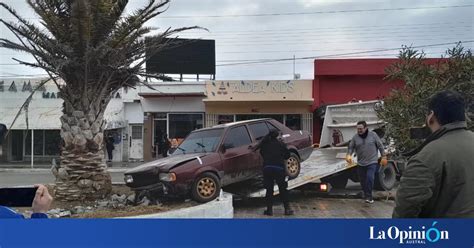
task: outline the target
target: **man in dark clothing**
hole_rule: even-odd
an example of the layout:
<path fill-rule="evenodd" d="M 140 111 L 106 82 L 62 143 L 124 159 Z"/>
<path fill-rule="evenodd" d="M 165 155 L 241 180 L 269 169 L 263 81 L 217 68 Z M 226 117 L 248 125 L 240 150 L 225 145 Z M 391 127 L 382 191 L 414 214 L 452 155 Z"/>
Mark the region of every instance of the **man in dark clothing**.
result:
<path fill-rule="evenodd" d="M 163 157 L 167 157 L 168 156 L 168 152 L 171 146 L 171 143 L 168 138 L 168 135 L 166 133 L 163 135 L 162 150 L 162 155 Z"/>
<path fill-rule="evenodd" d="M 427 125 L 433 133 L 425 140 L 421 146 L 404 155 L 411 157 L 402 176 L 396 197 L 396 205 L 393 212 L 393 218 L 457 218 L 474 217 L 474 133 L 467 129 L 464 100 L 459 93 L 452 91 L 443 91 L 434 95 L 429 102 L 429 113 L 426 119 Z"/>
<path fill-rule="evenodd" d="M 106 140 L 106 148 L 108 156 L 108 162 L 111 162 L 113 158 L 114 142 L 114 140 L 112 136 L 108 136 Z"/>
<path fill-rule="evenodd" d="M 273 216 L 273 201 L 274 187 L 275 181 L 278 186 L 280 195 L 285 209 L 285 215 L 292 215 L 295 213 L 291 209 L 289 203 L 287 187 L 288 185 L 285 179 L 286 175 L 285 160 L 290 157 L 290 153 L 286 145 L 278 139 L 279 134 L 277 130 L 272 130 L 268 135 L 263 138 L 261 142 L 257 145 L 256 149 L 260 149 L 260 153 L 263 158 L 263 168 L 264 186 L 266 190 L 266 198 L 267 208 L 264 212 L 265 215 Z"/>

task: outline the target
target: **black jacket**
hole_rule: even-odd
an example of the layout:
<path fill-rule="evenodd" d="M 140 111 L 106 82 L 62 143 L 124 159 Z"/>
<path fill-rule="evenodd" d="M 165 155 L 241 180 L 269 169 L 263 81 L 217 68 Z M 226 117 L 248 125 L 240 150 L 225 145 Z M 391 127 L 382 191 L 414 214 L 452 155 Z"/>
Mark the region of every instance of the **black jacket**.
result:
<path fill-rule="evenodd" d="M 285 160 L 289 158 L 290 157 L 290 153 L 286 145 L 282 142 L 278 140 L 271 139 L 267 141 L 264 141 L 259 145 L 260 149 L 260 153 L 262 156 L 264 161 L 263 164 L 264 166 L 267 165 L 282 166 L 283 168 L 285 164 Z"/>

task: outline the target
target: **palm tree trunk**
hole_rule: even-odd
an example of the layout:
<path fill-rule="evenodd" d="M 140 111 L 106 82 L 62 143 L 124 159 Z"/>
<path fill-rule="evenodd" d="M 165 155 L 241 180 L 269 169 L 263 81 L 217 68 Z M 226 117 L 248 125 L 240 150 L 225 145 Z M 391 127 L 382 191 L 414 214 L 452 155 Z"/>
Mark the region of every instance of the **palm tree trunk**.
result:
<path fill-rule="evenodd" d="M 85 111 L 73 111 L 69 112 L 65 106 L 61 120 L 62 125 L 61 134 L 62 141 L 61 148 L 62 153 L 59 168 L 55 171 L 53 168 L 53 173 L 56 177 L 55 199 L 66 201 L 83 200 L 92 200 L 104 198 L 111 192 L 111 177 L 107 170 L 107 166 L 103 161 L 104 154 L 103 147 L 103 114 L 96 115 L 93 110 L 89 110 L 85 115 Z"/>

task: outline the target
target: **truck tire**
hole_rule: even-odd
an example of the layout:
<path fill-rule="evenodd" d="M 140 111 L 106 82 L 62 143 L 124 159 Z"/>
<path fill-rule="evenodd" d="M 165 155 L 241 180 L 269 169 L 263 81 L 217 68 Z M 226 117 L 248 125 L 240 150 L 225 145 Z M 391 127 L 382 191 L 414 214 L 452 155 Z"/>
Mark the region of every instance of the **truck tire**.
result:
<path fill-rule="evenodd" d="M 286 161 L 286 173 L 288 176 L 290 180 L 295 178 L 298 177 L 299 174 L 301 169 L 301 163 L 299 157 L 295 153 L 291 152 L 290 154 L 290 158 Z"/>
<path fill-rule="evenodd" d="M 338 175 L 326 178 L 323 178 L 322 177 L 321 182 L 331 184 L 332 188 L 337 189 L 345 189 L 347 185 L 349 177 L 348 173 L 344 172 Z"/>
<path fill-rule="evenodd" d="M 375 175 L 374 186 L 375 190 L 389 190 L 393 189 L 396 183 L 397 179 L 397 174 L 393 163 L 389 163 L 385 166 L 379 166 L 379 168 Z"/>

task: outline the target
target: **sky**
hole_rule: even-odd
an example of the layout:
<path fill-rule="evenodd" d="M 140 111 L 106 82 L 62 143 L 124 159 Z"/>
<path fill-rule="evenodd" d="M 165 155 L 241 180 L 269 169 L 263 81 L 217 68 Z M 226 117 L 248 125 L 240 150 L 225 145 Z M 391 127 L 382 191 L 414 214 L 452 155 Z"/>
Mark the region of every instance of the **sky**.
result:
<path fill-rule="evenodd" d="M 293 79 L 293 73 L 299 74 L 302 79 L 314 79 L 314 58 L 392 58 L 397 56 L 399 48 L 403 45 L 420 46 L 435 45 L 421 48 L 430 57 L 439 57 L 455 45 L 436 45 L 461 41 L 474 41 L 474 0 L 343 0 L 200 0 L 172 0 L 167 11 L 148 22 L 147 26 L 158 28 L 155 32 L 171 27 L 198 26 L 206 28 L 210 31 L 194 30 L 181 33 L 179 37 L 188 38 L 214 39 L 216 43 L 216 80 L 282 80 Z M 38 76 L 46 74 L 42 70 L 20 65 L 11 58 L 35 61 L 31 56 L 0 48 L 0 77 L 13 77 Z M 30 18 L 31 21 L 38 22 L 38 18 L 23 0 L 0 0 L 13 7 L 24 17 Z M 146 4 L 146 0 L 130 0 L 127 9 L 128 13 Z M 14 36 L 3 26 L 0 26 L 0 37 L 15 40 Z M 285 59 L 294 57 L 298 59 L 267 63 L 252 63 L 268 59 Z M 0 15 L 2 19 L 13 20 L 7 12 L 2 9 Z M 474 42 L 468 42 L 463 46 L 473 49 Z M 393 49 L 388 51 L 368 52 L 366 51 Z"/>

